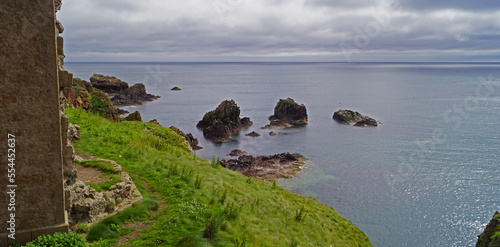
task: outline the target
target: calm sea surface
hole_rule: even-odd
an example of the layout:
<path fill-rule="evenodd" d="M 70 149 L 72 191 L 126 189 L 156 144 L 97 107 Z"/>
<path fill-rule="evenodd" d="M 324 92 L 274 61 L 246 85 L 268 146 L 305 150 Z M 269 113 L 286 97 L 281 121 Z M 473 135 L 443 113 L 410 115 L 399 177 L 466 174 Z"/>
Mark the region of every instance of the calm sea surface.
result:
<path fill-rule="evenodd" d="M 93 73 L 117 76 L 131 85 L 140 82 L 145 84 L 149 93 L 160 95 L 162 99 L 139 106 L 123 108 L 129 111 L 139 110 L 144 120 L 157 119 L 164 127 L 174 125 L 198 138 L 204 149 L 196 152 L 198 156 L 210 158 L 214 155 L 223 157 L 237 147 L 252 154 L 272 154 L 284 152 L 299 152 L 311 160 L 305 169 L 293 179 L 280 181 L 280 185 L 300 194 L 311 196 L 332 207 L 364 231 L 376 247 L 398 246 L 474 246 L 478 236 L 495 211 L 500 209 L 500 64 L 434 64 L 388 63 L 183 63 L 68 63 L 65 67 L 77 77 L 88 80 Z M 241 117 L 249 116 L 255 124 L 226 143 L 217 145 L 207 141 L 195 126 L 207 111 L 214 110 L 224 99 L 234 99 L 241 108 Z M 305 127 L 280 130 L 284 135 L 272 137 L 259 128 L 266 125 L 278 99 L 290 97 L 307 106 L 310 124 Z M 351 109 L 379 120 L 382 124 L 375 128 L 361 128 L 337 124 L 332 119 L 333 112 L 340 109 Z M 246 137 L 244 134 L 255 130 L 263 135 L 258 138 Z M 174 86 L 180 87 L 182 91 L 169 91 Z"/>

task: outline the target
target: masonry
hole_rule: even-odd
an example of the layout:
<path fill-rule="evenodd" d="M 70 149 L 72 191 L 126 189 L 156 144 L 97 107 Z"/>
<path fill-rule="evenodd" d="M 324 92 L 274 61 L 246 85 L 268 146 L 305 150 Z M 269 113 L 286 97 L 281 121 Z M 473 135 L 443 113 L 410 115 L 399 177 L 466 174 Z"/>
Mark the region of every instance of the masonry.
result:
<path fill-rule="evenodd" d="M 23 244 L 43 234 L 51 234 L 55 232 L 68 232 L 68 227 L 65 206 L 63 178 L 63 137 L 61 129 L 61 118 L 59 98 L 58 59 L 54 4 L 54 0 L 2 0 L 0 7 L 0 174 L 0 246 L 5 246 L 14 241 Z M 15 239 L 9 238 L 13 219 L 15 228 Z M 14 167 L 15 180 L 9 180 L 10 171 L 8 169 Z M 15 201 L 15 210 L 9 210 L 9 202 Z M 13 160 L 11 155 L 13 145 L 15 154 Z"/>

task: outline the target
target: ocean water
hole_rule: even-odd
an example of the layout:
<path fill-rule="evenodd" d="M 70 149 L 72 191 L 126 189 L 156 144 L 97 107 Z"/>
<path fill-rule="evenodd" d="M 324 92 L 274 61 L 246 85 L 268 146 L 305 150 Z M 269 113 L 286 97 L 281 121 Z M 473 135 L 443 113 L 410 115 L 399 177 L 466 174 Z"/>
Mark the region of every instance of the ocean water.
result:
<path fill-rule="evenodd" d="M 312 197 L 334 208 L 366 233 L 376 247 L 399 246 L 474 246 L 477 238 L 495 211 L 500 209 L 500 64 L 394 63 L 138 63 L 68 63 L 65 67 L 77 77 L 88 80 L 93 73 L 113 75 L 131 84 L 141 82 L 145 84 L 149 93 L 162 96 L 159 100 L 123 109 L 130 111 L 140 110 L 143 120 L 157 119 L 164 127 L 174 125 L 198 138 L 203 149 L 195 154 L 209 159 L 214 155 L 224 158 L 233 149 L 238 148 L 255 155 L 297 151 L 310 159 L 305 169 L 292 179 L 279 181 L 280 185 L 300 194 Z M 241 117 L 249 116 L 255 124 L 226 143 L 214 144 L 206 140 L 195 126 L 207 111 L 214 110 L 224 99 L 234 99 L 241 109 Z M 289 97 L 307 106 L 310 124 L 304 127 L 279 130 L 284 135 L 271 137 L 261 127 L 269 123 L 268 119 L 279 99 Z M 337 124 L 331 117 L 338 109 L 351 109 L 372 117 L 381 122 L 380 126 L 362 128 Z M 243 136 L 252 130 L 263 135 L 257 138 Z M 174 86 L 180 87 L 182 91 L 169 91 Z"/>

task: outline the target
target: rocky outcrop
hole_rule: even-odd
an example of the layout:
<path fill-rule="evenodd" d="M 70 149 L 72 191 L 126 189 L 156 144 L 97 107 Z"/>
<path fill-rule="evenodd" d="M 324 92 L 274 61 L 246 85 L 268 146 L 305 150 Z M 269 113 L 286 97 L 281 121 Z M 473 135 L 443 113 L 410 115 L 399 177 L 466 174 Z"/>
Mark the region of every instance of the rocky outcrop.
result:
<path fill-rule="evenodd" d="M 200 146 L 198 146 L 199 142 L 197 138 L 196 138 L 190 133 L 186 134 L 181 130 L 174 126 L 171 126 L 170 129 L 171 129 L 184 138 L 189 144 L 193 151 L 194 150 L 200 150 L 204 148 Z"/>
<path fill-rule="evenodd" d="M 146 93 L 146 89 L 144 84 L 140 83 L 138 83 L 130 87 L 125 90 L 120 92 L 112 98 L 111 102 L 112 100 L 113 105 L 117 106 L 140 105 L 145 101 L 152 101 L 156 99 L 160 98 L 160 96 L 156 96 Z"/>
<path fill-rule="evenodd" d="M 90 79 L 93 88 L 95 88 L 107 93 L 117 93 L 121 91 L 125 90 L 129 87 L 128 83 L 124 82 L 117 78 L 112 76 L 106 76 L 99 74 L 94 74 Z"/>
<path fill-rule="evenodd" d="M 298 125 L 304 125 L 308 124 L 308 118 L 307 111 L 305 105 L 296 103 L 291 97 L 286 99 L 280 99 L 274 109 L 274 115 L 270 116 L 269 119 L 272 122 L 268 125 L 262 128 L 277 128 L 290 127 Z"/>
<path fill-rule="evenodd" d="M 374 119 L 367 116 L 362 116 L 359 112 L 355 112 L 350 110 L 340 110 L 336 112 L 335 112 L 333 116 L 333 119 L 340 123 L 345 124 L 350 124 L 354 123 L 354 126 L 374 126 L 374 127 L 378 126 L 378 122 Z"/>
<path fill-rule="evenodd" d="M 222 166 L 231 170 L 238 171 L 244 175 L 264 180 L 271 181 L 274 179 L 285 178 L 290 178 L 302 169 L 308 159 L 297 153 L 283 153 L 281 154 L 263 156 L 255 156 L 245 155 L 241 156 L 237 159 L 223 160 L 221 162 Z"/>
<path fill-rule="evenodd" d="M 493 218 L 486 227 L 483 233 L 478 236 L 478 240 L 476 244 L 476 247 L 499 247 L 500 245 L 500 212 L 498 211 L 494 214 Z"/>
<path fill-rule="evenodd" d="M 239 156 L 240 156 L 248 154 L 246 151 L 243 151 L 239 149 L 235 149 L 233 150 L 227 155 L 232 157 Z"/>
<path fill-rule="evenodd" d="M 139 112 L 140 111 L 136 111 L 130 114 L 126 117 L 123 119 L 126 121 L 137 121 L 142 122 L 142 118 Z"/>
<path fill-rule="evenodd" d="M 237 133 L 243 128 L 249 127 L 253 124 L 249 118 L 240 119 L 240 109 L 237 105 L 234 100 L 226 100 L 221 103 L 216 109 L 205 114 L 202 120 L 197 124 L 197 128 L 203 130 L 204 137 L 214 142 L 219 143 L 229 140 L 233 134 Z"/>
<path fill-rule="evenodd" d="M 258 133 L 254 131 L 253 131 L 249 133 L 244 136 L 254 137 L 258 137 L 262 136 Z"/>
<path fill-rule="evenodd" d="M 90 92 L 90 101 L 89 112 L 96 114 L 108 119 L 116 122 L 121 120 L 118 113 L 116 109 L 113 105 L 110 99 L 108 94 L 100 90 L 96 89 L 95 88 L 91 94 Z"/>

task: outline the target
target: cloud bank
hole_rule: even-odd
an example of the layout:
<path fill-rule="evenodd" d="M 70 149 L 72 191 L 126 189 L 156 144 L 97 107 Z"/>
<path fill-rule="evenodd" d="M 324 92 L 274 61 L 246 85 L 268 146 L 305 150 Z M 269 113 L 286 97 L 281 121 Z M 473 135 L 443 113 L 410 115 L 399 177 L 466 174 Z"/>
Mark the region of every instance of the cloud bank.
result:
<path fill-rule="evenodd" d="M 105 0 L 65 0 L 58 17 L 65 27 L 65 50 L 68 61 L 335 61 L 348 61 L 500 61 L 500 1 L 486 0 L 479 2 L 461 0 L 457 1 L 403 0 L 211 0 L 204 1 L 190 0 L 177 1 L 169 0 Z"/>

